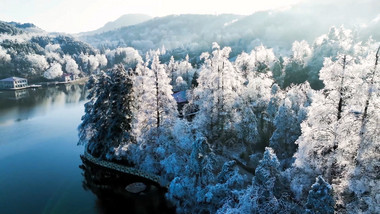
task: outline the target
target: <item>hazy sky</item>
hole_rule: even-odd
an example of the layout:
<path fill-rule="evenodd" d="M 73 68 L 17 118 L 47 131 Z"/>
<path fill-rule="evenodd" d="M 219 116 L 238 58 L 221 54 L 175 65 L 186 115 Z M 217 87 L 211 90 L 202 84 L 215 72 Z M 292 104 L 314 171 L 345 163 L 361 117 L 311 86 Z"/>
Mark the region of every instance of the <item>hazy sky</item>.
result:
<path fill-rule="evenodd" d="M 221 0 L 123 0 L 0 0 L 0 20 L 6 21 L 29 22 L 33 23 L 45 30 L 52 32 L 52 31 L 72 33 L 94 30 L 103 26 L 106 22 L 114 20 L 127 13 L 140 13 L 149 15 L 154 17 L 175 14 L 193 13 L 198 14 L 213 14 L 230 13 L 247 15 L 256 11 L 272 9 L 280 9 L 305 0 L 229 0 L 227 1 Z"/>

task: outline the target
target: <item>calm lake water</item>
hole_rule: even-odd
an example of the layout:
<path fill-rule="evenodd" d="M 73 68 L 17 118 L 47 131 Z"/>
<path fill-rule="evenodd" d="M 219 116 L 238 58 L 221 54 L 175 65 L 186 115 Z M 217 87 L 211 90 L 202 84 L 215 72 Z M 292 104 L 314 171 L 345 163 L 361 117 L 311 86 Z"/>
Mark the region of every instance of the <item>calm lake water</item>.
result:
<path fill-rule="evenodd" d="M 83 152 L 83 146 L 77 146 L 77 128 L 84 110 L 85 94 L 84 85 L 64 85 L 66 86 L 53 87 L 34 90 L 12 91 L 0 91 L 0 213 L 4 214 L 41 213 L 99 213 L 100 209 L 96 197 L 89 191 L 85 191 L 82 186 L 83 178 L 82 171 L 79 167 L 82 162 L 79 155 Z"/>

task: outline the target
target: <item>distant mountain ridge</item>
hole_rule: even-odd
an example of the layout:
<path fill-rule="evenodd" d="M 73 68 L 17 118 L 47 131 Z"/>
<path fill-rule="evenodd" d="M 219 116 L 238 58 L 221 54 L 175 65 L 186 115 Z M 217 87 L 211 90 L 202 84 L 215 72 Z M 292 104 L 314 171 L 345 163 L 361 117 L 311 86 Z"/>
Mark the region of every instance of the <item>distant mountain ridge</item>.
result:
<path fill-rule="evenodd" d="M 142 23 L 151 19 L 152 19 L 152 17 L 144 14 L 126 14 L 113 21 L 111 21 L 107 23 L 102 27 L 98 29 L 93 31 L 83 32 L 78 34 L 78 36 L 84 36 L 93 35 L 110 31 L 118 29 L 118 28 L 130 26 Z"/>
<path fill-rule="evenodd" d="M 160 48 L 164 46 L 166 50 L 176 52 L 177 56 L 183 57 L 187 54 L 195 56 L 204 51 L 208 51 L 212 42 L 217 42 L 223 46 L 230 46 L 232 50 L 231 57 L 235 56 L 242 51 L 248 52 L 260 44 L 274 48 L 276 52 L 287 52 L 295 40 L 305 40 L 311 43 L 319 36 L 327 32 L 331 26 L 342 26 L 358 31 L 360 37 L 366 41 L 371 34 L 375 40 L 380 40 L 380 35 L 377 30 L 379 23 L 380 0 L 365 0 L 361 1 L 351 0 L 337 0 L 333 2 L 326 0 L 322 0 L 317 2 L 307 1 L 284 10 L 261 11 L 247 16 L 229 14 L 213 15 L 171 15 L 163 17 L 157 17 L 136 25 L 124 27 L 114 30 L 94 35 L 83 35 L 78 38 L 100 49 L 113 49 L 119 47 L 129 46 L 137 49 L 143 53 L 152 49 Z M 341 5 L 337 9 L 336 5 Z"/>
<path fill-rule="evenodd" d="M 10 22 L 6 22 L 7 24 L 19 29 L 23 30 L 24 31 L 34 33 L 41 33 L 46 32 L 34 24 L 32 23 L 20 23 L 12 21 Z"/>
<path fill-rule="evenodd" d="M 87 42 L 95 47 L 102 48 L 102 47 L 113 48 L 121 46 L 131 46 L 143 52 L 153 49 L 160 48 L 164 45 L 166 49 L 186 48 L 190 47 L 196 50 L 198 46 L 202 45 L 210 46 L 211 42 L 220 40 L 220 38 L 224 36 L 222 30 L 243 17 L 242 15 L 231 14 L 211 15 L 187 14 L 183 14 L 181 15 L 170 15 L 163 17 L 157 17 L 139 24 L 120 28 L 116 30 L 106 32 L 99 34 L 79 37 L 79 39 Z"/>

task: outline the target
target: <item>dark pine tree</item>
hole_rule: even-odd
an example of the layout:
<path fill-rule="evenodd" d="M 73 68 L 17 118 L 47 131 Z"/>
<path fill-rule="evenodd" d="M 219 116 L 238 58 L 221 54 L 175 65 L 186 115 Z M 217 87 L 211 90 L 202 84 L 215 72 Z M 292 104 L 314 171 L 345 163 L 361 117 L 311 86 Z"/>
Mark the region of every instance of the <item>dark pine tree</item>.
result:
<path fill-rule="evenodd" d="M 85 104 L 85 114 L 82 118 L 82 122 L 79 127 L 79 134 L 80 140 L 79 144 L 85 144 L 88 151 L 95 156 L 104 159 L 113 159 L 115 148 L 134 140 L 131 135 L 132 111 L 133 98 L 132 93 L 132 74 L 126 71 L 122 65 L 118 65 L 105 73 L 103 72 L 97 77 L 92 77 L 87 85 L 89 92 L 88 98 L 90 101 Z"/>

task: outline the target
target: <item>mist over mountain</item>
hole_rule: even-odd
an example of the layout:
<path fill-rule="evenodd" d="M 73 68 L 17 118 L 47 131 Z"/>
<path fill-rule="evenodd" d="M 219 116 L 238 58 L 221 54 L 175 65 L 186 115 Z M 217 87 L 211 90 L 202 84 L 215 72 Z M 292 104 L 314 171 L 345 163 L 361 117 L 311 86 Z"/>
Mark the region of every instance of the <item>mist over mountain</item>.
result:
<path fill-rule="evenodd" d="M 78 37 L 82 40 L 85 41 L 98 48 L 115 48 L 121 46 L 131 46 L 143 52 L 153 49 L 160 48 L 164 45 L 166 49 L 171 50 L 178 48 L 190 49 L 195 50 L 201 47 L 210 45 L 213 40 L 221 40 L 218 38 L 224 36 L 219 32 L 229 24 L 230 24 L 245 16 L 231 14 L 213 15 L 199 15 L 192 14 L 188 15 L 171 15 L 163 17 L 157 17 L 146 22 L 137 25 L 126 27 L 96 35 Z"/>
<path fill-rule="evenodd" d="M 96 30 L 92 31 L 79 33 L 78 36 L 87 36 L 102 33 L 108 31 L 115 30 L 119 28 L 139 24 L 153 18 L 149 16 L 144 14 L 126 14 L 113 21 L 111 21 L 107 23 L 102 27 Z"/>
<path fill-rule="evenodd" d="M 99 34 L 83 36 L 78 38 L 98 48 L 114 48 L 122 46 L 129 46 L 144 52 L 164 46 L 167 50 L 177 52 L 181 49 L 196 55 L 203 51 L 207 51 L 212 42 L 217 42 L 222 45 L 231 46 L 233 52 L 231 56 L 235 56 L 242 51 L 248 52 L 258 45 L 262 44 L 274 48 L 276 52 L 287 52 L 295 40 L 305 40 L 311 43 L 320 35 L 327 32 L 331 26 L 342 26 L 357 31 L 358 37 L 367 38 L 372 35 L 374 39 L 379 40 L 380 36 L 375 30 L 379 23 L 380 2 L 375 0 L 355 1 L 351 0 L 347 1 L 337 0 L 339 1 L 320 1 L 316 2 L 308 1 L 287 9 L 257 12 L 248 16 L 226 14 L 218 15 L 174 15 L 152 19 L 146 22 Z"/>

